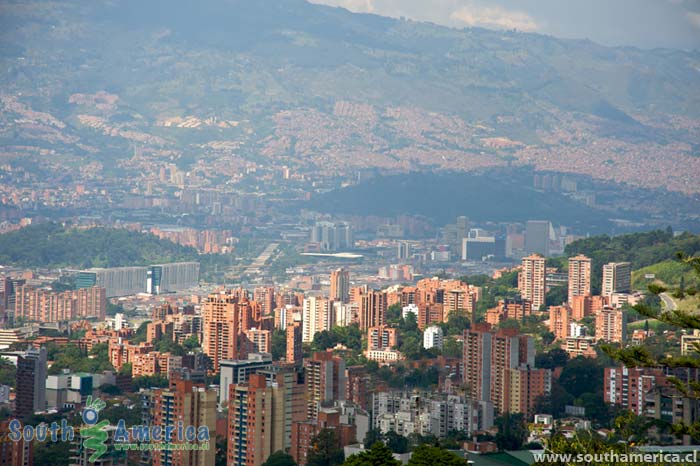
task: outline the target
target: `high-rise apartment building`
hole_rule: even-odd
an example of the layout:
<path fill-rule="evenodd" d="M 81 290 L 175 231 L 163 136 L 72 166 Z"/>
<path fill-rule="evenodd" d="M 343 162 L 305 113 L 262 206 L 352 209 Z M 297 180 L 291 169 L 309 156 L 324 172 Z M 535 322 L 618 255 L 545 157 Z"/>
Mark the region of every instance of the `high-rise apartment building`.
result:
<path fill-rule="evenodd" d="M 626 325 L 627 321 L 625 311 L 606 306 L 595 316 L 595 339 L 598 341 L 602 340 L 606 342 L 623 343 L 626 341 Z"/>
<path fill-rule="evenodd" d="M 570 336 L 570 326 L 573 321 L 572 316 L 572 309 L 567 305 L 560 306 L 549 306 L 549 329 L 554 335 L 556 340 L 564 340 Z"/>
<path fill-rule="evenodd" d="M 269 330 L 263 330 L 255 328 L 252 328 L 243 332 L 243 343 L 241 346 L 241 355 L 253 353 L 271 353 L 271 336 L 272 332 Z"/>
<path fill-rule="evenodd" d="M 312 358 L 304 360 L 307 407 L 307 418 L 312 419 L 318 418 L 317 417 L 321 404 L 325 402 L 336 401 L 342 401 L 346 399 L 345 361 L 341 358 L 335 356 L 330 352 L 318 352 L 313 354 Z"/>
<path fill-rule="evenodd" d="M 474 324 L 472 328 L 464 331 L 463 360 L 463 382 L 471 386 L 471 396 L 477 400 L 491 402 L 496 410 L 501 413 L 510 411 L 510 369 L 522 367 L 534 367 L 534 342 L 532 337 L 519 335 L 515 329 L 504 329 L 494 332 L 488 324 Z"/>
<path fill-rule="evenodd" d="M 311 296 L 304 299 L 302 310 L 302 342 L 309 343 L 313 341 L 315 334 L 322 331 L 331 329 L 335 320 L 333 314 L 333 302 L 327 298 Z"/>
<path fill-rule="evenodd" d="M 620 367 L 609 367 L 605 368 L 604 377 L 604 399 L 606 403 L 617 405 L 632 412 L 636 415 L 640 416 L 645 414 L 645 395 L 657 385 L 664 385 L 667 381 L 662 369 L 658 368 L 629 368 L 622 366 Z"/>
<path fill-rule="evenodd" d="M 201 427 L 207 427 L 209 434 L 209 449 L 198 449 L 178 448 L 158 450 L 153 450 L 151 458 L 153 466 L 209 466 L 214 464 L 216 453 L 215 443 L 217 396 L 216 390 L 206 388 L 202 385 L 197 385 L 189 380 L 178 380 L 173 388 L 154 390 L 152 400 L 153 404 L 152 421 L 155 426 L 161 426 L 163 433 L 167 426 L 173 426 L 173 437 L 169 443 L 176 444 L 193 443 L 184 438 L 178 438 L 176 428 L 180 422 L 184 426 L 195 426 L 197 433 Z"/>
<path fill-rule="evenodd" d="M 573 302 L 573 298 L 577 296 L 591 296 L 591 259 L 583 255 L 578 255 L 568 259 L 568 303 L 570 307 Z"/>
<path fill-rule="evenodd" d="M 229 389 L 228 414 L 228 439 L 227 466 L 259 466 L 266 461 L 269 456 L 276 451 L 285 450 L 285 402 L 283 388 L 276 384 L 269 384 L 264 375 L 260 374 L 252 374 L 247 383 L 231 385 Z"/>
<path fill-rule="evenodd" d="M 254 289 L 253 296 L 253 300 L 261 305 L 262 313 L 264 315 L 271 315 L 274 310 L 276 305 L 275 300 L 275 288 L 270 286 L 266 287 L 258 287 Z"/>
<path fill-rule="evenodd" d="M 15 301 L 15 317 L 26 321 L 45 322 L 59 322 L 79 319 L 94 318 L 102 320 L 105 316 L 107 303 L 105 289 L 98 287 L 93 287 L 59 292 L 22 285 L 16 290 Z"/>
<path fill-rule="evenodd" d="M 395 348 L 397 344 L 397 329 L 382 325 L 375 327 L 370 327 L 367 332 L 368 342 L 368 351 L 389 349 L 390 348 Z"/>
<path fill-rule="evenodd" d="M 370 327 L 374 327 L 382 325 L 384 324 L 387 306 L 387 293 L 375 290 L 371 290 L 361 296 L 360 301 L 360 313 L 359 324 L 361 330 L 366 330 Z"/>
<path fill-rule="evenodd" d="M 47 351 L 45 347 L 37 349 L 32 348 L 27 350 L 24 354 L 20 355 L 17 360 L 16 382 L 15 415 L 18 418 L 23 419 L 37 412 L 46 410 Z"/>
<path fill-rule="evenodd" d="M 535 412 L 538 397 L 550 395 L 551 391 L 552 377 L 551 370 L 547 369 L 535 369 L 527 366 L 510 369 L 510 383 L 509 412 L 514 413 L 523 413 L 526 419 L 531 419 Z"/>
<path fill-rule="evenodd" d="M 522 298 L 531 302 L 533 310 L 538 310 L 545 304 L 546 296 L 546 263 L 545 258 L 539 255 L 534 254 L 522 259 L 522 268 L 518 276 L 518 287 Z"/>
<path fill-rule="evenodd" d="M 334 301 L 339 301 L 345 303 L 349 302 L 350 294 L 350 283 L 349 272 L 341 268 L 331 272 L 330 279 L 330 299 Z"/>
<path fill-rule="evenodd" d="M 224 360 L 220 362 L 220 377 L 219 406 L 225 406 L 228 399 L 228 387 L 232 385 L 246 384 L 252 374 L 258 373 L 272 368 L 272 358 L 270 354 L 262 353 L 257 354 L 252 353 L 247 356 L 247 359 L 233 360 Z"/>
<path fill-rule="evenodd" d="M 614 293 L 628 293 L 631 289 L 631 264 L 628 262 L 614 262 L 603 265 L 602 288 L 601 295 L 608 298 Z"/>
<path fill-rule="evenodd" d="M 426 349 L 434 348 L 442 349 L 443 343 L 443 331 L 441 327 L 437 326 L 430 326 L 425 329 L 423 336 L 423 348 Z"/>
<path fill-rule="evenodd" d="M 302 358 L 302 326 L 301 322 L 295 321 L 287 325 L 286 332 L 286 362 L 290 364 L 297 364 L 301 362 Z"/>
<path fill-rule="evenodd" d="M 202 306 L 203 324 L 203 333 L 202 348 L 204 353 L 211 358 L 213 365 L 213 372 L 219 372 L 220 360 L 236 359 L 238 355 L 238 336 L 242 329 L 239 308 L 245 305 L 239 302 L 238 296 L 229 292 L 211 293 L 206 299 Z"/>

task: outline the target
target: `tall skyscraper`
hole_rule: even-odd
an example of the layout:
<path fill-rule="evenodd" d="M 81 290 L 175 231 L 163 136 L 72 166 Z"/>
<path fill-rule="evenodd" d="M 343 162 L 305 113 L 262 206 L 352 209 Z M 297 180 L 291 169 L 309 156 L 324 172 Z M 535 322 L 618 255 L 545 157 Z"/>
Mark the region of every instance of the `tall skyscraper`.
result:
<path fill-rule="evenodd" d="M 583 255 L 578 255 L 568 259 L 568 303 L 570 307 L 573 303 L 573 298 L 576 296 L 591 296 L 591 259 Z"/>
<path fill-rule="evenodd" d="M 607 263 L 603 266 L 602 289 L 601 296 L 609 297 L 614 293 L 628 293 L 631 288 L 631 264 L 628 262 Z"/>
<path fill-rule="evenodd" d="M 21 420 L 35 413 L 33 412 L 46 410 L 47 351 L 45 347 L 37 349 L 32 348 L 27 350 L 24 354 L 19 356 L 17 361 L 16 384 L 17 388 L 15 402 L 15 416 Z"/>
<path fill-rule="evenodd" d="M 362 295 L 360 301 L 360 317 L 359 322 L 361 330 L 366 330 L 370 327 L 382 326 L 385 320 L 385 315 L 387 307 L 387 294 L 384 292 L 375 290 L 371 290 Z"/>
<path fill-rule="evenodd" d="M 525 236 L 525 252 L 529 254 L 537 253 L 546 257 L 549 255 L 549 243 L 551 224 L 549 221 L 540 221 L 532 220 L 527 222 Z"/>
<path fill-rule="evenodd" d="M 307 343 L 312 342 L 315 334 L 322 331 L 331 329 L 335 320 L 333 314 L 333 301 L 326 298 L 310 296 L 304 299 L 302 310 L 302 342 Z"/>
<path fill-rule="evenodd" d="M 215 463 L 216 449 L 214 445 L 216 436 L 216 420 L 217 394 L 215 390 L 194 384 L 191 380 L 177 380 L 173 389 L 158 389 L 153 392 L 153 425 L 161 426 L 164 433 L 167 425 L 177 427 L 180 422 L 185 426 L 207 427 L 209 431 L 210 438 L 209 442 L 210 446 L 209 450 L 189 449 L 173 449 L 153 450 L 151 459 L 154 466 L 208 466 Z M 175 444 L 189 442 L 185 439 L 179 440 L 176 433 L 174 433 L 170 443 Z"/>
<path fill-rule="evenodd" d="M 331 272 L 330 279 L 330 299 L 334 301 L 339 301 L 345 303 L 349 302 L 350 294 L 350 283 L 349 272 L 341 268 Z"/>
<path fill-rule="evenodd" d="M 532 302 L 532 308 L 536 310 L 545 304 L 546 292 L 546 262 L 544 257 L 534 254 L 522 259 L 522 269 L 518 276 L 518 287 L 522 298 Z"/>

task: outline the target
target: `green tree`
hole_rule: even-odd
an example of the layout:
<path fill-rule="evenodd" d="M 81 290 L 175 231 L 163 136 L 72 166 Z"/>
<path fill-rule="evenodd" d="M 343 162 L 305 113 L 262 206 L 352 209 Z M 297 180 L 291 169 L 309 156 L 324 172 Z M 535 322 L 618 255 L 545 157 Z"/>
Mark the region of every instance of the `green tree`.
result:
<path fill-rule="evenodd" d="M 381 431 L 378 429 L 369 429 L 367 432 L 363 442 L 365 449 L 371 448 L 375 443 L 383 441 L 383 437 Z"/>
<path fill-rule="evenodd" d="M 144 387 L 144 389 L 153 387 L 158 388 L 164 388 L 168 386 L 169 382 L 167 378 L 161 375 L 158 374 L 150 376 L 142 376 L 133 378 L 132 382 L 135 392 Z"/>
<path fill-rule="evenodd" d="M 182 345 L 187 351 L 191 351 L 201 347 L 197 335 L 192 335 L 185 340 L 184 340 Z"/>
<path fill-rule="evenodd" d="M 71 442 L 48 442 L 34 442 L 33 446 L 34 464 L 50 466 L 68 466 L 71 462 Z"/>
<path fill-rule="evenodd" d="M 121 395 L 122 394 L 122 390 L 118 386 L 111 384 L 104 384 L 99 387 L 100 391 L 105 394 L 113 396 Z"/>
<path fill-rule="evenodd" d="M 400 466 L 401 462 L 393 458 L 391 450 L 382 442 L 375 442 L 371 448 L 357 454 L 351 456 L 342 464 L 345 466 Z"/>
<path fill-rule="evenodd" d="M 414 451 L 408 463 L 408 466 L 467 466 L 468 464 L 467 460 L 459 457 L 453 453 L 439 447 L 425 444 L 417 447 Z"/>
<path fill-rule="evenodd" d="M 570 360 L 564 368 L 558 381 L 566 391 L 577 398 L 586 393 L 593 393 L 602 392 L 601 379 L 603 381 L 604 369 L 595 359 L 580 357 Z"/>
<path fill-rule="evenodd" d="M 535 360 L 535 366 L 539 368 L 552 369 L 559 367 L 564 367 L 567 363 L 569 359 L 569 356 L 567 352 L 560 348 L 555 348 L 550 351 L 546 353 L 540 353 L 536 355 Z"/>
<path fill-rule="evenodd" d="M 215 466 L 227 466 L 227 456 L 228 442 L 226 437 L 217 436 L 215 446 L 216 450 L 215 459 Z"/>
<path fill-rule="evenodd" d="M 457 358 L 462 357 L 463 348 L 463 344 L 455 338 L 445 338 L 443 345 L 442 354 L 447 357 Z"/>
<path fill-rule="evenodd" d="M 386 311 L 385 318 L 387 324 L 394 327 L 399 325 L 402 318 L 402 307 L 400 303 L 395 303 L 388 307 Z"/>
<path fill-rule="evenodd" d="M 14 388 L 16 383 L 16 366 L 9 361 L 5 358 L 0 357 L 0 385 L 7 385 Z"/>
<path fill-rule="evenodd" d="M 393 453 L 397 453 L 401 454 L 409 451 L 409 442 L 407 438 L 393 431 L 386 432 L 385 439 L 386 445 Z"/>
<path fill-rule="evenodd" d="M 271 341 L 271 353 L 274 360 L 280 360 L 286 357 L 286 347 L 287 343 L 286 338 L 286 330 L 275 329 L 272 334 Z"/>
<path fill-rule="evenodd" d="M 499 450 L 517 450 L 521 448 L 527 437 L 527 431 L 523 414 L 519 413 L 514 414 L 506 413 L 504 415 L 496 419 L 496 423 L 498 430 L 495 440 Z"/>
<path fill-rule="evenodd" d="M 310 448 L 307 459 L 307 466 L 336 466 L 342 464 L 344 460 L 344 454 L 339 441 L 336 431 L 332 429 L 324 428 L 312 439 Z"/>
<path fill-rule="evenodd" d="M 292 457 L 292 456 L 282 451 L 277 451 L 272 454 L 261 466 L 296 466 L 296 463 Z"/>

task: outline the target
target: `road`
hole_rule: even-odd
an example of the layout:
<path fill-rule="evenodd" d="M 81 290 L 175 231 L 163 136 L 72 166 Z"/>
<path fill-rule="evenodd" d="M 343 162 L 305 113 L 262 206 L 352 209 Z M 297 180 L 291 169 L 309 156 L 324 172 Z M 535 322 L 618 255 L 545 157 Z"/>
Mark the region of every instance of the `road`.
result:
<path fill-rule="evenodd" d="M 677 309 L 677 305 L 673 299 L 666 293 L 660 293 L 659 296 L 661 298 L 665 305 L 665 309 L 668 310 L 675 310 Z"/>
<path fill-rule="evenodd" d="M 278 243 L 270 243 L 265 249 L 253 262 L 244 272 L 244 274 L 249 275 L 259 272 L 275 251 L 279 245 Z"/>

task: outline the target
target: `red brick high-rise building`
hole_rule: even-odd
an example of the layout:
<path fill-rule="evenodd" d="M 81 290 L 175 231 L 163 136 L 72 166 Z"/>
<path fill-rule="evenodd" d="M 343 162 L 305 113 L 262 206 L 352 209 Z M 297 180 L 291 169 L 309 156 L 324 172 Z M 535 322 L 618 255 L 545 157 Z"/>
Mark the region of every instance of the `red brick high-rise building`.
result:
<path fill-rule="evenodd" d="M 215 390 L 207 389 L 202 385 L 197 385 L 188 380 L 177 380 L 174 389 L 158 389 L 154 391 L 152 396 L 153 408 L 153 426 L 161 426 L 164 433 L 166 426 L 173 426 L 177 428 L 179 421 L 184 426 L 207 427 L 210 438 L 210 448 L 206 450 L 192 449 L 153 450 L 151 454 L 151 461 L 154 466 L 208 466 L 215 463 L 216 448 L 212 448 L 215 441 L 217 394 Z M 178 439 L 176 429 L 170 444 L 189 443 L 186 439 Z"/>
<path fill-rule="evenodd" d="M 496 411 L 502 413 L 510 411 L 511 369 L 526 367 L 534 367 L 534 343 L 531 336 L 519 335 L 515 329 L 501 329 L 494 332 L 489 324 L 474 324 L 471 329 L 464 331 L 463 362 L 463 382 L 469 385 L 472 397 L 478 400 L 492 402 Z"/>
<path fill-rule="evenodd" d="M 229 391 L 227 466 L 260 466 L 273 453 L 285 449 L 285 402 L 283 388 L 278 385 L 269 385 L 264 374 L 251 374 L 248 384 L 230 385 Z"/>
<path fill-rule="evenodd" d="M 202 346 L 203 352 L 209 356 L 213 363 L 213 370 L 216 374 L 219 370 L 219 361 L 223 359 L 237 359 L 239 352 L 239 334 L 252 327 L 253 322 L 253 312 L 251 304 L 239 291 L 234 290 L 210 294 L 202 305 L 203 323 L 203 337 Z"/>
<path fill-rule="evenodd" d="M 623 366 L 621 367 L 611 367 L 605 368 L 604 377 L 604 399 L 606 403 L 613 404 L 630 411 L 639 416 L 645 415 L 645 394 L 658 385 L 665 385 L 668 381 L 661 368 L 628 368 Z"/>
<path fill-rule="evenodd" d="M 623 343 L 626 341 L 626 323 L 627 323 L 625 311 L 618 309 L 611 308 L 606 306 L 596 314 L 595 321 L 595 339 L 598 341 L 602 340 L 606 342 Z"/>
<path fill-rule="evenodd" d="M 555 339 L 563 340 L 570 336 L 570 326 L 573 321 L 572 316 L 572 309 L 567 305 L 560 306 L 549 306 L 549 330 L 555 335 Z"/>
<path fill-rule="evenodd" d="M 372 290 L 361 296 L 360 311 L 360 330 L 366 330 L 371 327 L 376 327 L 384 324 L 387 305 L 387 293 L 380 291 Z"/>
<path fill-rule="evenodd" d="M 297 364 L 301 362 L 302 358 L 302 327 L 301 322 L 295 321 L 287 324 L 286 335 L 286 362 L 290 364 Z"/>
<path fill-rule="evenodd" d="M 335 356 L 329 351 L 314 353 L 311 359 L 305 359 L 304 361 L 307 407 L 307 418 L 314 419 L 317 417 L 321 404 L 325 402 L 342 401 L 346 399 L 345 361 L 341 358 Z"/>
<path fill-rule="evenodd" d="M 330 279 L 330 299 L 334 301 L 339 301 L 345 303 L 349 302 L 350 296 L 350 283 L 349 272 L 341 268 L 331 272 Z"/>

